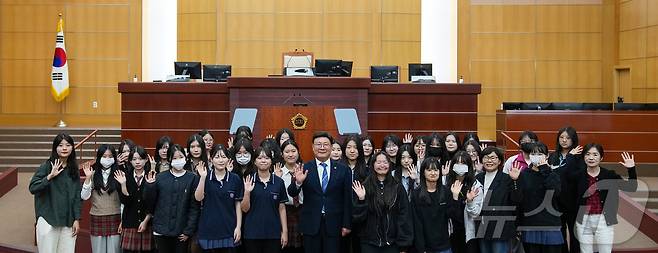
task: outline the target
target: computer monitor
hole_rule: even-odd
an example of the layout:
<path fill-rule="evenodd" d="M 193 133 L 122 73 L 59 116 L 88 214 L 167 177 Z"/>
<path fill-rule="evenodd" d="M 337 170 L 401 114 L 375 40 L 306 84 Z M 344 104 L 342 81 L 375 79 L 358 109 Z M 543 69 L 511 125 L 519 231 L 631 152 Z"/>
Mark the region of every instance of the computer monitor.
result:
<path fill-rule="evenodd" d="M 231 76 L 231 65 L 203 65 L 203 81 L 220 82 L 225 82 L 227 79 L 227 77 Z"/>
<path fill-rule="evenodd" d="M 635 111 L 633 110 L 640 111 L 645 110 L 645 104 L 639 103 L 615 103 L 614 106 L 614 110 Z"/>
<path fill-rule="evenodd" d="M 522 106 L 522 110 L 551 110 L 551 103 L 523 103 Z"/>
<path fill-rule="evenodd" d="M 612 103 L 583 103 L 583 110 L 612 110 L 613 108 L 613 107 Z"/>
<path fill-rule="evenodd" d="M 322 59 L 316 59 L 315 62 L 315 75 L 318 76 L 341 76 L 343 75 L 342 66 L 342 60 Z"/>
<path fill-rule="evenodd" d="M 583 104 L 581 103 L 567 103 L 561 102 L 559 103 L 552 103 L 551 108 L 553 110 L 582 110 L 583 106 Z"/>
<path fill-rule="evenodd" d="M 503 102 L 502 107 L 503 110 L 521 110 L 522 108 L 522 104 L 524 103 L 516 102 Z"/>
<path fill-rule="evenodd" d="M 408 65 L 409 69 L 409 81 L 411 81 L 412 76 L 432 76 L 432 64 L 411 63 Z"/>
<path fill-rule="evenodd" d="M 174 64 L 175 70 L 175 74 L 178 75 L 190 75 L 190 79 L 200 79 L 202 78 L 201 71 L 201 62 L 175 62 Z"/>
<path fill-rule="evenodd" d="M 397 66 L 371 66 L 371 81 L 374 82 L 398 82 L 399 76 L 399 67 Z"/>
<path fill-rule="evenodd" d="M 351 77 L 352 72 L 353 62 L 351 61 L 342 61 L 341 64 L 341 70 L 342 74 L 341 76 L 347 77 Z"/>

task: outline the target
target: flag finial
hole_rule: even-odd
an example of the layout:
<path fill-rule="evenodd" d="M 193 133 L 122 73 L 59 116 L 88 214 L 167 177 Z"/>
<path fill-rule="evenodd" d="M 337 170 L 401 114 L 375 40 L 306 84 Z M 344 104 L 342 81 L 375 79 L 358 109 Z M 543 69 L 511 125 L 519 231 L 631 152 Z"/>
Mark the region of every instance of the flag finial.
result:
<path fill-rule="evenodd" d="M 59 17 L 63 17 L 61 16 L 64 14 L 60 13 L 58 15 Z"/>

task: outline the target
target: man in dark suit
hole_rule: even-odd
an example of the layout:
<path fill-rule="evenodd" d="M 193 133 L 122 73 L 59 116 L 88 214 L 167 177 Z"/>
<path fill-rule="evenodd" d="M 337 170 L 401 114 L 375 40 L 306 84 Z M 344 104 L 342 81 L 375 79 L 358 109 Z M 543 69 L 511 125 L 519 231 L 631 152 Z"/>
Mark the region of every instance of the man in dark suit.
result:
<path fill-rule="evenodd" d="M 304 195 L 304 203 L 302 207 L 299 226 L 299 230 L 303 237 L 304 248 L 306 253 L 338 253 L 340 237 L 349 234 L 351 230 L 352 198 L 351 173 L 349 168 L 330 158 L 332 138 L 327 132 L 316 132 L 313 137 L 313 150 L 315 159 L 307 163 L 295 172 L 295 183 L 290 184 L 288 192 L 292 198 L 299 195 L 301 189 Z"/>

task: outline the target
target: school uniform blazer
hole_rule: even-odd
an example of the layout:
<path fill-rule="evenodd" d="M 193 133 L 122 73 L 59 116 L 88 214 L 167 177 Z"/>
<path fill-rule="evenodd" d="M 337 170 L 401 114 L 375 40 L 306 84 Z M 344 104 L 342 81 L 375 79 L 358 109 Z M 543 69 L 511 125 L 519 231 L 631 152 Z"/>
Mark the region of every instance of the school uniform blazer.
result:
<path fill-rule="evenodd" d="M 484 199 L 480 216 L 475 219 L 476 229 L 475 238 L 494 239 L 508 239 L 515 235 L 516 231 L 515 221 L 516 219 L 516 205 L 512 202 L 511 198 L 513 187 L 513 182 L 509 175 L 499 170 L 491 183 L 488 191 Z M 485 173 L 480 173 L 475 177 L 484 186 Z"/>
<path fill-rule="evenodd" d="M 322 210 L 323 204 L 325 211 L 325 219 L 326 232 L 328 236 L 340 236 L 341 228 L 346 228 L 351 229 L 352 201 L 352 190 L 351 169 L 335 160 L 330 160 L 329 181 L 325 192 L 322 191 L 321 183 L 319 178 L 316 161 L 315 159 L 303 165 L 303 169 L 308 172 L 307 176 L 304 182 L 299 188 L 295 182 L 290 184 L 287 190 L 291 197 L 297 197 L 301 189 L 304 193 L 304 202 L 301 210 L 299 228 L 299 232 L 305 235 L 315 235 L 319 232 L 322 215 Z"/>

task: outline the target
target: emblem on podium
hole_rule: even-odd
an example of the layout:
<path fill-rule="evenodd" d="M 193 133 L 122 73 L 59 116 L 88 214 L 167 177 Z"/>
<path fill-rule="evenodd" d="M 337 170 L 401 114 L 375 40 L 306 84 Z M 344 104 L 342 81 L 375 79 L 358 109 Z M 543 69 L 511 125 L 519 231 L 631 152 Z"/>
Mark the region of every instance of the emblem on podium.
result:
<path fill-rule="evenodd" d="M 307 117 L 300 113 L 298 113 L 290 119 L 293 129 L 297 130 L 301 130 L 305 129 L 307 125 L 308 119 Z"/>

